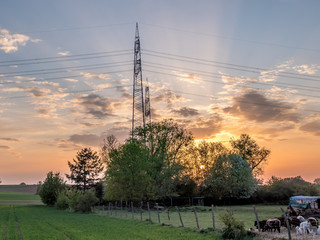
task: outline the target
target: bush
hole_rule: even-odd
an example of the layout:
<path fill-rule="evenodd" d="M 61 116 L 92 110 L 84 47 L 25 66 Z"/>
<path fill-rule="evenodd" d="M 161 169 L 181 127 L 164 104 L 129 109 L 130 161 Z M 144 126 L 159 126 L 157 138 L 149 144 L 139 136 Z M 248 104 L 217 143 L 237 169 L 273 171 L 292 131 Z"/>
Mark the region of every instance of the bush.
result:
<path fill-rule="evenodd" d="M 47 175 L 46 179 L 45 180 L 41 186 L 39 190 L 39 194 L 43 203 L 47 205 L 53 206 L 56 203 L 58 195 L 65 190 L 66 187 L 64 182 L 62 178 L 60 177 L 60 173 L 53 173 L 51 170 Z"/>
<path fill-rule="evenodd" d="M 232 213 L 228 212 L 228 213 L 221 214 L 220 217 L 225 226 L 223 229 L 222 236 L 225 239 L 240 239 L 245 237 L 246 236 L 246 232 L 244 226 L 244 222 L 240 221 L 235 219 Z"/>
<path fill-rule="evenodd" d="M 63 210 L 68 208 L 69 204 L 69 200 L 65 192 L 61 192 L 58 196 L 55 205 L 56 208 L 61 209 Z"/>
<path fill-rule="evenodd" d="M 92 211 L 92 207 L 100 200 L 95 196 L 95 192 L 94 189 L 83 192 L 82 192 L 78 190 L 74 189 L 70 191 L 69 196 L 69 204 L 72 209 L 77 212 L 88 213 Z"/>

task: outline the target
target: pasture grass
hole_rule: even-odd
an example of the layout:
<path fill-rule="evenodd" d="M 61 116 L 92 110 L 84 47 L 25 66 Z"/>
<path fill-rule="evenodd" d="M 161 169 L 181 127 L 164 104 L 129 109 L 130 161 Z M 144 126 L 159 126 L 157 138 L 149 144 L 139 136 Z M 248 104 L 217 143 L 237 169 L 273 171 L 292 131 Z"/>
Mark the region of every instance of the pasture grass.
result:
<path fill-rule="evenodd" d="M 16 192 L 11 192 L 1 191 L 1 188 L 0 191 L 0 202 L 40 202 L 41 200 L 39 195 L 32 194 L 28 193 Z"/>
<path fill-rule="evenodd" d="M 80 214 L 56 209 L 44 206 L 28 205 L 18 205 L 14 206 L 10 205 L 0 205 L 0 235 L 5 239 L 23 239 L 27 240 L 60 239 L 86 240 L 107 239 L 154 239 L 152 240 L 164 239 L 168 240 L 173 239 L 190 239 L 194 240 L 207 239 L 220 239 L 219 235 L 213 232 L 209 233 L 200 233 L 196 231 L 168 226 L 162 226 L 144 221 L 138 221 L 128 220 L 94 214 Z M 2 232 L 6 229 L 5 224 L 8 224 L 7 230 L 5 234 Z M 20 229 L 20 235 L 18 229 Z"/>

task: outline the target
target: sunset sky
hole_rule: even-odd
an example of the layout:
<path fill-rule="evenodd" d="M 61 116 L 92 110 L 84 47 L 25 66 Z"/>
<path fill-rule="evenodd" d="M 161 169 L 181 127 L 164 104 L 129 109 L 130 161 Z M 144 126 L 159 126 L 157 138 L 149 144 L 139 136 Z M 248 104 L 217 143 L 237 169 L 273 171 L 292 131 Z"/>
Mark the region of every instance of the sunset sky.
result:
<path fill-rule="evenodd" d="M 48 171 L 68 172 L 67 161 L 71 160 L 82 147 L 90 147 L 99 150 L 106 135 L 114 134 L 121 140 L 128 138 L 131 126 L 132 102 L 133 54 L 135 23 L 139 24 L 142 52 L 143 79 L 148 79 L 150 85 L 152 120 L 158 121 L 164 118 L 172 118 L 192 132 L 196 139 L 207 139 L 226 142 L 232 137 L 237 138 L 242 133 L 246 133 L 256 139 L 258 144 L 271 150 L 271 156 L 265 170 L 264 178 L 302 176 L 305 180 L 312 181 L 320 175 L 320 1 L 316 0 L 227 0 L 101 0 L 87 1 L 83 0 L 29 1 L 10 0 L 0 2 L 0 178 L 3 184 L 36 183 L 44 178 Z"/>

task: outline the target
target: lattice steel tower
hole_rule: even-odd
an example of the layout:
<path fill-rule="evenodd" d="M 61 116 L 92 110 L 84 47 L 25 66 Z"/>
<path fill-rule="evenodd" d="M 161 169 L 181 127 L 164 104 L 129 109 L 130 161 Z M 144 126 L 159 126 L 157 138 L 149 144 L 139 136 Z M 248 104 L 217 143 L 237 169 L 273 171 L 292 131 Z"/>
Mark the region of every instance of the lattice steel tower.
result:
<path fill-rule="evenodd" d="M 146 124 L 151 123 L 151 116 L 150 99 L 150 91 L 149 87 L 148 78 L 146 79 L 145 96 L 145 122 L 148 123 Z"/>
<path fill-rule="evenodd" d="M 145 109 L 144 105 L 143 88 L 142 72 L 141 61 L 141 57 L 140 40 L 139 36 L 138 23 L 136 23 L 135 39 L 134 50 L 134 65 L 133 86 L 133 103 L 132 124 L 132 134 L 134 129 L 135 128 L 139 126 L 144 127 L 145 127 Z"/>

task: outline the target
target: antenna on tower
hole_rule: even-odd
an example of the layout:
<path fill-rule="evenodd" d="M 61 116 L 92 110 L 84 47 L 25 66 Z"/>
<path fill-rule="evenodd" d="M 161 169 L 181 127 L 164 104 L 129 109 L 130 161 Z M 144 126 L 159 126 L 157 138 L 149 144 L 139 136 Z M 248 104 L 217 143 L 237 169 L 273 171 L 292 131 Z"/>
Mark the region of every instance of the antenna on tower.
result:
<path fill-rule="evenodd" d="M 145 110 L 144 106 L 143 87 L 142 73 L 141 60 L 141 55 L 140 40 L 139 36 L 138 23 L 136 23 L 135 39 L 134 48 L 134 65 L 133 86 L 133 103 L 132 124 L 132 134 L 133 136 L 133 132 L 136 127 L 140 126 L 144 128 L 145 126 Z"/>
<path fill-rule="evenodd" d="M 146 78 L 145 96 L 145 120 L 147 124 L 150 123 L 151 123 L 151 116 L 150 99 L 150 92 L 148 78 Z"/>

